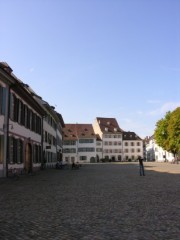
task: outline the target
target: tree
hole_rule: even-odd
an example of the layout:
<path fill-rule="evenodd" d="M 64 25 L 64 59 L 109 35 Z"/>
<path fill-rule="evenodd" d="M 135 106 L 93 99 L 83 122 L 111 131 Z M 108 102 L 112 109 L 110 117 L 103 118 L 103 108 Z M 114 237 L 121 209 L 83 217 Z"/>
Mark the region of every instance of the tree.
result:
<path fill-rule="evenodd" d="M 180 152 L 180 107 L 179 107 L 172 112 L 167 112 L 164 118 L 160 120 L 156 123 L 156 128 L 154 133 L 154 137 L 158 145 L 164 149 L 165 150 L 173 153 L 175 157 L 175 155 L 179 152 Z"/>
<path fill-rule="evenodd" d="M 167 150 L 168 144 L 168 125 L 171 114 L 170 110 L 169 112 L 167 112 L 164 118 L 160 120 L 156 123 L 156 128 L 154 133 L 154 137 L 156 141 L 157 144 L 164 149 Z"/>
<path fill-rule="evenodd" d="M 169 122 L 167 129 L 169 135 L 168 140 L 168 151 L 170 151 L 175 154 L 174 155 L 180 152 L 180 107 L 179 107 L 174 111 L 172 112 L 170 117 Z"/>

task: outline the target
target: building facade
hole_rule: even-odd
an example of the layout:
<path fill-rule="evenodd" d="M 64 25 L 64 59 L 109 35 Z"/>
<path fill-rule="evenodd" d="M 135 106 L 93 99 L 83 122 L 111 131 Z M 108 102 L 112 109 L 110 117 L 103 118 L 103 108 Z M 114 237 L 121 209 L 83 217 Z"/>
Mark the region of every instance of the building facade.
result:
<path fill-rule="evenodd" d="M 154 138 L 154 136 L 153 136 L 146 138 L 146 157 L 147 161 L 151 161 L 164 162 L 166 161 L 171 162 L 174 160 L 174 155 L 171 153 L 163 149 L 162 147 L 158 146 Z"/>
<path fill-rule="evenodd" d="M 123 161 L 137 161 L 137 160 L 139 156 L 143 158 L 144 155 L 143 150 L 143 141 L 136 133 L 128 131 L 129 132 L 123 132 Z"/>
<path fill-rule="evenodd" d="M 20 171 L 31 172 L 36 169 L 40 167 L 42 160 L 42 120 L 44 113 L 44 111 L 38 103 L 32 98 L 31 94 L 27 91 L 23 82 L 22 82 L 13 74 L 11 69 L 8 64 L 4 63 L 0 63 L 0 176 L 8 177 L 8 172 L 13 169 L 16 169 Z"/>
<path fill-rule="evenodd" d="M 102 159 L 108 161 L 122 161 L 123 155 L 123 151 L 122 145 L 123 147 L 122 140 L 122 135 L 123 131 L 119 126 L 115 118 L 107 118 L 97 117 L 95 120 L 93 125 L 94 131 L 99 137 L 101 141 L 97 141 L 97 144 L 99 144 L 99 150 L 101 149 L 102 151 L 97 151 L 97 157 L 98 159 Z"/>
<path fill-rule="evenodd" d="M 65 124 L 65 126 L 63 130 L 63 160 L 68 163 L 79 162 L 79 163 L 83 163 L 96 162 L 96 136 L 93 129 L 92 124 Z"/>
<path fill-rule="evenodd" d="M 40 97 L 34 94 L 34 97 L 38 103 L 42 106 L 46 114 L 45 115 L 43 119 L 43 162 L 45 167 L 54 167 L 57 162 L 57 161 L 62 160 L 62 140 L 63 136 L 62 135 L 64 124 L 63 118 L 62 118 L 61 114 L 60 114 L 56 112 L 54 107 L 52 106 L 51 106 Z"/>

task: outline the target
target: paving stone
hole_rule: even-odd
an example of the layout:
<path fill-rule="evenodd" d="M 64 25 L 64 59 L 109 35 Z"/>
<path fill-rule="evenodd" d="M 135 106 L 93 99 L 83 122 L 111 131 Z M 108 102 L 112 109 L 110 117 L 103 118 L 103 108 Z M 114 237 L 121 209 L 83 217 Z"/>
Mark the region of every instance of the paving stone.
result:
<path fill-rule="evenodd" d="M 12 179 L 0 179 L 0 238 L 3 240 L 28 240 L 32 239 L 41 240 L 134 240 L 162 240 L 179 240 L 180 232 L 179 222 L 180 216 L 180 164 L 160 163 L 153 163 L 145 162 L 146 177 L 140 177 L 138 163 L 115 163 L 93 164 L 84 164 L 79 170 L 75 171 L 68 169 L 64 170 L 48 169 L 39 172 L 32 176 L 21 176 L 17 182 Z"/>

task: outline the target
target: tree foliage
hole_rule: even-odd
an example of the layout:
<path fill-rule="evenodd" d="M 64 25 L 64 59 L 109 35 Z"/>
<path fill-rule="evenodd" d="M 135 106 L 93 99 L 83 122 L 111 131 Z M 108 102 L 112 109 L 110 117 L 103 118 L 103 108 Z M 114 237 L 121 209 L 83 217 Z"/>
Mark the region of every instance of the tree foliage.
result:
<path fill-rule="evenodd" d="M 164 149 L 165 150 L 173 153 L 174 155 L 180 152 L 180 107 L 178 107 L 172 112 L 167 112 L 164 118 L 163 118 L 156 123 L 156 128 L 154 133 L 154 137 L 158 145 Z"/>

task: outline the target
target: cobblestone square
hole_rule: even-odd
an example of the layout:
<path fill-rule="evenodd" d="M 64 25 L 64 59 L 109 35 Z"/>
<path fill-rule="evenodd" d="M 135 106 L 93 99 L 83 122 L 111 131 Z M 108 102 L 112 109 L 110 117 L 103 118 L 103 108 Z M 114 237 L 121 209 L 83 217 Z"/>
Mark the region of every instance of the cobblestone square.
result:
<path fill-rule="evenodd" d="M 145 162 L 145 169 L 146 177 L 139 176 L 139 168 L 138 163 L 116 163 L 94 164 L 85 164 L 79 170 L 63 169 L 65 170 L 48 169 L 38 172 L 32 176 L 21 176 L 19 180 L 7 179 L 0 179 L 0 239 L 5 240 L 27 240 L 31 239 L 40 240 L 134 240 L 179 240 L 180 236 L 180 164 L 160 163 L 154 163 Z"/>

